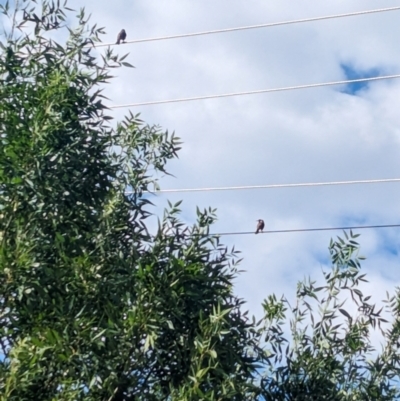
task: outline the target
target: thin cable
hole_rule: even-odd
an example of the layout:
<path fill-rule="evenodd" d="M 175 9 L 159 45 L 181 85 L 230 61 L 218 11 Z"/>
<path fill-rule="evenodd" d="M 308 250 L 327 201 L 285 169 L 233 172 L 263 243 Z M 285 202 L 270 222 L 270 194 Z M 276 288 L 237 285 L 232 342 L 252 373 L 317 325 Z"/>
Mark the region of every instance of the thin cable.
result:
<path fill-rule="evenodd" d="M 263 185 L 243 186 L 221 187 L 210 187 L 196 188 L 174 189 L 166 189 L 154 191 L 143 191 L 149 193 L 166 193 L 189 192 L 196 192 L 219 191 L 240 190 L 263 189 L 287 188 L 296 187 L 307 187 L 322 186 L 345 185 L 364 184 L 387 183 L 400 182 L 400 178 L 393 178 L 391 179 L 384 179 L 362 180 L 344 181 L 324 182 L 306 183 L 284 184 L 271 184 Z M 124 194 L 132 194 L 134 191 L 128 191 Z"/>
<path fill-rule="evenodd" d="M 127 104 L 123 105 L 109 106 L 110 109 L 153 105 L 171 103 L 183 102 L 200 100 L 220 98 L 237 96 L 258 94 L 265 93 L 285 91 L 311 88 L 329 86 L 362 82 L 392 79 L 400 78 L 400 74 L 395 75 L 379 76 L 376 77 L 364 78 L 350 80 L 346 80 L 329 82 L 294 86 L 285 87 L 268 89 L 251 91 L 230 93 L 226 94 L 201 96 L 185 98 L 155 101 L 136 103 Z"/>
<path fill-rule="evenodd" d="M 283 233 L 300 232 L 323 231 L 345 230 L 362 229 L 383 228 L 387 228 L 400 227 L 400 224 L 394 224 L 390 225 L 380 225 L 358 226 L 335 227 L 317 228 L 296 229 L 280 230 L 272 230 L 260 232 L 259 234 L 268 234 Z M 234 232 L 216 233 L 212 233 L 203 236 L 218 236 L 239 235 L 255 235 L 255 231 L 245 232 Z M 199 236 L 202 236 L 200 233 Z"/>
<path fill-rule="evenodd" d="M 141 39 L 130 40 L 125 42 L 126 44 L 130 44 L 147 42 L 165 40 L 183 38 L 206 35 L 224 33 L 246 30 L 264 28 L 300 23 L 308 22 L 331 19 L 377 13 L 383 12 L 400 10 L 400 7 L 389 7 L 391 8 L 386 8 L 370 10 L 325 16 L 278 22 L 231 28 L 206 31 L 193 33 L 172 35 Z M 113 45 L 117 44 L 113 42 L 113 43 L 97 44 L 93 47 L 100 47 Z"/>

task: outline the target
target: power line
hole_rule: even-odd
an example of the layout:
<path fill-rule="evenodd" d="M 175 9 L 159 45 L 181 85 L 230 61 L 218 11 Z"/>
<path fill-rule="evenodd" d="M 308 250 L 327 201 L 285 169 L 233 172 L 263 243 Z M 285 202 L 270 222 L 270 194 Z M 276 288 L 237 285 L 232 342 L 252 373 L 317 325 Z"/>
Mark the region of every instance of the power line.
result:
<path fill-rule="evenodd" d="M 242 186 L 220 187 L 187 188 L 183 189 L 165 189 L 154 191 L 144 191 L 150 193 L 166 193 L 189 192 L 196 192 L 219 191 L 240 190 L 263 189 L 287 188 L 296 187 L 303 187 L 326 186 L 343 185 L 366 184 L 387 183 L 400 182 L 400 178 L 394 178 L 390 179 L 383 179 L 363 180 L 341 181 L 325 182 L 305 183 L 283 184 L 270 184 L 264 185 Z M 126 194 L 130 194 L 134 192 L 131 191 L 127 191 Z"/>
<path fill-rule="evenodd" d="M 167 100 L 153 101 L 127 104 L 123 105 L 109 106 L 110 109 L 153 105 L 170 103 L 185 102 L 190 101 L 211 99 L 228 97 L 266 93 L 285 91 L 311 88 L 329 86 L 345 84 L 357 83 L 362 82 L 383 80 L 400 78 L 400 73 L 395 75 L 379 76 L 373 77 L 356 79 L 352 80 L 345 80 L 321 83 L 276 88 L 243 92 L 239 92 L 215 95 L 211 95 Z"/>
<path fill-rule="evenodd" d="M 183 38 L 215 34 L 254 29 L 265 28 L 300 23 L 316 21 L 339 18 L 362 15 L 384 12 L 400 10 L 400 7 L 389 7 L 391 8 L 386 8 L 370 10 L 348 13 L 324 16 L 293 20 L 280 22 L 261 24 L 239 27 L 223 29 L 205 31 L 185 34 L 181 34 L 157 37 L 140 39 L 129 40 L 124 43 L 129 44 L 165 40 Z M 95 47 L 100 47 L 114 45 L 117 43 L 106 43 L 93 45 Z"/>
<path fill-rule="evenodd" d="M 302 232 L 323 231 L 346 230 L 361 229 L 384 228 L 389 228 L 400 227 L 400 224 L 393 224 L 389 225 L 379 225 L 357 226 L 334 227 L 316 228 L 295 229 L 279 230 L 270 230 L 261 232 L 258 234 L 270 234 L 283 233 Z M 235 232 L 215 233 L 211 233 L 204 236 L 217 236 L 240 235 L 255 235 L 255 231 L 248 231 L 246 232 Z M 200 233 L 199 236 L 203 236 Z"/>

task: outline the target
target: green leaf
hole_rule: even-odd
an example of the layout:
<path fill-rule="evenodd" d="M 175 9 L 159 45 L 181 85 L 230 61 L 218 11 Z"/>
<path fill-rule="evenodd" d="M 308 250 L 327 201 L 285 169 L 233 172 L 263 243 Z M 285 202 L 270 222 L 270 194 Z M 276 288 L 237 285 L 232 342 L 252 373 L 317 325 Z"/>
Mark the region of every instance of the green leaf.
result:
<path fill-rule="evenodd" d="M 136 68 L 134 66 L 127 62 L 122 62 L 121 64 L 126 67 L 132 68 Z"/>

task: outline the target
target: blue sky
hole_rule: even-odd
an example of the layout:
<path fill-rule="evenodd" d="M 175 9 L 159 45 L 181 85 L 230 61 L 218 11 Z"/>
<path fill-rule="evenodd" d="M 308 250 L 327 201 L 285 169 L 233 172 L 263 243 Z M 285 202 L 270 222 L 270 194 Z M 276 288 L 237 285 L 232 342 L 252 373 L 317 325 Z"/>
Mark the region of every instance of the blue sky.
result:
<path fill-rule="evenodd" d="M 400 79 L 343 87 L 328 87 L 232 98 L 134 108 L 133 113 L 141 112 L 141 118 L 149 124 L 158 124 L 181 137 L 184 143 L 178 159 L 170 163 L 169 170 L 175 177 L 163 177 L 160 182 L 162 188 L 188 188 L 396 178 L 400 177 Z M 376 74 L 400 74 L 399 11 L 384 13 L 231 33 L 165 41 L 120 45 L 116 50 L 121 54 L 130 53 L 126 60 L 137 68 L 114 71 L 116 78 L 104 89 L 110 105 L 272 88 L 370 76 Z M 157 204 L 153 211 L 160 216 L 169 199 L 172 203 L 182 199 L 182 217 L 189 225 L 195 221 L 197 207 L 217 207 L 219 219 L 214 228 L 215 232 L 248 231 L 255 229 L 257 218 L 265 219 L 266 229 L 274 230 L 359 224 L 400 224 L 399 183 L 326 187 L 168 194 L 151 198 Z M 192 2 L 177 0 L 163 2 L 152 0 L 113 0 L 85 3 L 88 14 L 92 13 L 92 22 L 105 27 L 104 43 L 114 42 L 121 28 L 126 28 L 128 39 L 135 39 L 298 19 L 395 6 L 400 4 L 393 0 L 336 0 L 295 2 L 287 0 L 277 2 L 228 0 Z M 247 300 L 250 311 L 260 315 L 262 300 L 271 292 L 293 298 L 297 281 L 309 276 L 318 280 L 329 256 L 328 249 L 330 238 L 343 234 L 339 231 L 224 237 L 223 242 L 242 251 L 244 273 L 236 280 L 235 292 Z M 371 282 L 366 287 L 373 290 L 375 301 L 382 298 L 400 284 L 399 248 L 400 229 L 360 230 L 362 252 L 368 259 L 362 264 Z M 112 113 L 119 121 L 129 109 L 116 109 Z M 69 6 L 78 9 L 83 3 L 71 0 Z"/>
<path fill-rule="evenodd" d="M 358 70 L 351 65 L 342 64 L 341 67 L 344 73 L 347 80 L 354 80 L 379 76 L 385 75 L 384 71 L 381 71 L 377 68 L 372 68 L 368 70 L 364 71 L 362 70 Z M 357 95 L 362 89 L 367 90 L 369 86 L 369 82 L 367 81 L 365 82 L 361 82 L 351 83 L 347 84 L 343 92 L 353 95 Z"/>
<path fill-rule="evenodd" d="M 176 176 L 161 179 L 161 188 L 186 188 L 390 178 L 400 177 L 400 116 L 398 112 L 400 79 L 354 86 L 321 88 L 261 95 L 144 107 L 132 110 L 141 113 L 144 120 L 175 131 L 184 143 L 179 159 L 169 164 L 170 172 Z M 120 46 L 118 53 L 129 52 L 128 61 L 137 68 L 120 70 L 115 81 L 107 90 L 112 104 L 117 104 L 253 90 L 364 77 L 376 74 L 395 74 L 400 72 L 399 12 L 385 13 L 217 35 Z M 217 207 L 219 219 L 214 228 L 215 232 L 249 231 L 254 229 L 258 218 L 264 218 L 268 230 L 365 224 L 391 224 L 400 223 L 399 184 L 372 184 L 355 186 L 168 194 L 155 197 L 156 211 L 160 215 L 167 199 L 173 202 L 182 199 L 183 218 L 190 225 L 195 219 L 195 207 Z M 278 2 L 255 1 L 250 4 L 231 0 L 192 2 L 173 0 L 167 3 L 139 0 L 132 3 L 117 0 L 111 4 L 101 1 L 92 12 L 93 20 L 106 27 L 105 42 L 112 42 L 121 28 L 125 27 L 129 39 L 142 38 L 258 24 L 395 6 L 400 4 L 393 1 L 304 1 L 300 4 L 285 0 Z M 242 251 L 244 273 L 236 281 L 235 291 L 247 300 L 251 312 L 260 314 L 262 301 L 269 293 L 284 294 L 290 299 L 295 295 L 297 281 L 309 276 L 315 279 L 321 278 L 321 268 L 327 268 L 329 239 L 343 234 L 339 231 L 223 237 L 224 242 Z M 377 302 L 400 283 L 398 252 L 400 236 L 399 229 L 360 230 L 362 252 L 368 259 L 362 264 L 371 282 L 365 289 L 371 289 Z M 114 112 L 117 118 L 128 111 L 120 108 Z"/>

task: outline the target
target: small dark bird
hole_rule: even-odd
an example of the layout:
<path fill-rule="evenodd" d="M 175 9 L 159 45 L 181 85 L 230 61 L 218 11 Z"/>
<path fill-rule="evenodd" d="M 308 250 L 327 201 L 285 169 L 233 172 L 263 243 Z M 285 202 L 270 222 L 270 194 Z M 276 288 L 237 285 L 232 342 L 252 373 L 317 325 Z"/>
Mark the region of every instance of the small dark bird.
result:
<path fill-rule="evenodd" d="M 123 28 L 119 33 L 118 35 L 116 44 L 120 44 L 120 40 L 121 41 L 124 43 L 127 36 L 126 32 Z"/>
<path fill-rule="evenodd" d="M 258 221 L 257 228 L 255 234 L 258 234 L 259 232 L 263 232 L 264 227 L 265 225 L 263 220 L 262 219 L 258 219 L 260 220 L 256 220 Z"/>

